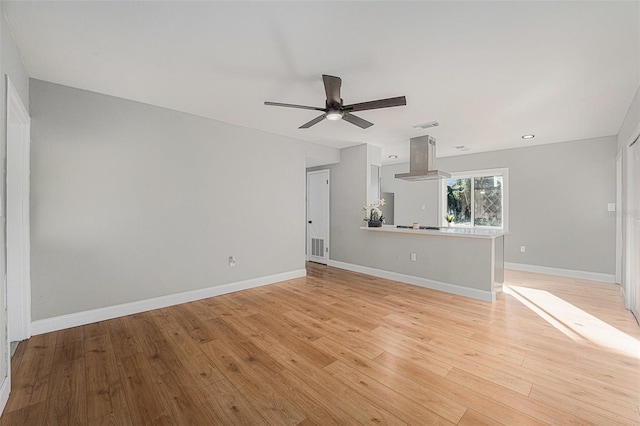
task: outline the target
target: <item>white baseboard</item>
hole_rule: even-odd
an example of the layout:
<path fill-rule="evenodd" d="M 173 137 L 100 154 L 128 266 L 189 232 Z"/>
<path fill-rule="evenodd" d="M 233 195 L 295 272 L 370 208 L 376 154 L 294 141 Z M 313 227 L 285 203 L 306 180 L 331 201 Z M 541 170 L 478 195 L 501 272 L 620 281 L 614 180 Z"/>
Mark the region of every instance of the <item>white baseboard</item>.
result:
<path fill-rule="evenodd" d="M 306 276 L 306 269 L 301 269 L 278 274 L 232 283 L 224 284 L 196 290 L 168 295 L 154 298 L 112 306 L 85 311 L 34 321 L 31 326 L 33 335 L 41 334 L 115 318 L 202 299 L 257 287 Z"/>
<path fill-rule="evenodd" d="M 332 260 L 328 260 L 328 266 L 352 271 L 409 284 L 472 298 L 490 302 L 495 301 L 495 292 L 475 289 L 453 284 L 441 282 L 424 278 L 373 268 Z"/>
<path fill-rule="evenodd" d="M 609 274 L 583 271 L 557 268 L 534 265 L 505 262 L 504 265 L 505 269 L 510 269 L 519 271 L 530 272 L 574 278 L 612 283 L 615 283 L 615 274 Z"/>

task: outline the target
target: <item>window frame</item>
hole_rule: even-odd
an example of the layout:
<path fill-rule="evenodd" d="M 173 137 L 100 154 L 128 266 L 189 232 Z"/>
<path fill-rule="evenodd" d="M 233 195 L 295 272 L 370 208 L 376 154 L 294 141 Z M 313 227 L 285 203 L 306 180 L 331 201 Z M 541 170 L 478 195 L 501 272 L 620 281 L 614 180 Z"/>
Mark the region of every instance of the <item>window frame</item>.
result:
<path fill-rule="evenodd" d="M 509 168 L 494 168 L 492 169 L 473 170 L 469 171 L 451 172 L 451 177 L 448 179 L 457 179 L 470 178 L 472 183 L 471 198 L 472 202 L 471 217 L 471 225 L 455 225 L 455 227 L 477 229 L 501 229 L 506 233 L 509 228 Z M 502 176 L 502 227 L 474 225 L 475 215 L 475 204 L 474 177 Z M 445 218 L 447 211 L 447 179 L 442 179 L 441 185 L 439 185 L 440 197 L 440 206 L 439 213 L 441 226 L 447 226 Z"/>

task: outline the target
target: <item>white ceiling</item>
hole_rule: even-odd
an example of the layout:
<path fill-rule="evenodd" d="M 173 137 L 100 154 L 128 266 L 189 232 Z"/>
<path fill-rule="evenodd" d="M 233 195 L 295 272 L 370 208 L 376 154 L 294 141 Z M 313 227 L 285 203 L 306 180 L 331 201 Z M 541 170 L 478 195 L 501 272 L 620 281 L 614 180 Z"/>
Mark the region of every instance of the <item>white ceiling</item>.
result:
<path fill-rule="evenodd" d="M 408 138 L 429 133 L 438 139 L 438 156 L 458 155 L 455 145 L 467 145 L 469 153 L 617 134 L 632 99 L 640 84 L 640 2 L 520 2 L 187 2 L 6 2 L 4 8 L 30 77 L 169 108 L 282 135 L 341 148 L 365 142 L 381 146 L 385 160 L 390 153 L 401 156 L 397 161 L 408 160 Z M 305 131 L 297 127 L 317 116 L 317 112 L 264 106 L 264 100 L 324 107 L 323 73 L 341 77 L 344 104 L 405 95 L 408 106 L 362 112 L 357 115 L 376 124 L 365 131 L 344 121 L 325 121 Z M 426 131 L 413 129 L 411 125 L 437 120 L 441 126 Z M 537 137 L 525 143 L 520 136 L 532 132 Z"/>

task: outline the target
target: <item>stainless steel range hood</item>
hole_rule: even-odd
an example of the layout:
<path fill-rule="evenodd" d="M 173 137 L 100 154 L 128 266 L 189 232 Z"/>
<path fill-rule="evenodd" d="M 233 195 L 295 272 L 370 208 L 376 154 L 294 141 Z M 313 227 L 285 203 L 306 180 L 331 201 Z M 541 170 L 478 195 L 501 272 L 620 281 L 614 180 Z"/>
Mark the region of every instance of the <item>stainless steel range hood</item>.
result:
<path fill-rule="evenodd" d="M 394 178 L 412 181 L 417 181 L 450 178 L 450 174 L 446 172 L 438 170 L 433 170 L 433 165 L 435 158 L 435 138 L 427 135 L 410 139 L 410 152 L 409 173 L 396 174 Z"/>

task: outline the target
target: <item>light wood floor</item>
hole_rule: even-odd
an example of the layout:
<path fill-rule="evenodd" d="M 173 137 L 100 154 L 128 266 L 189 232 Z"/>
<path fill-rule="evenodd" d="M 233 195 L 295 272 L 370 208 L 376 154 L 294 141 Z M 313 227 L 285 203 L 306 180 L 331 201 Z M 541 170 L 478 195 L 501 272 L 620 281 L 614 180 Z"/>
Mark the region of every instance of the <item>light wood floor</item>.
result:
<path fill-rule="evenodd" d="M 640 425 L 640 327 L 624 308 L 616 285 L 508 271 L 508 290 L 492 304 L 309 263 L 308 277 L 191 303 L 38 336 L 20 344 L 13 360 L 13 389 L 0 425 L 224 425 L 247 424 L 253 425 L 450 424 L 469 425 L 492 424 L 557 424 Z"/>

